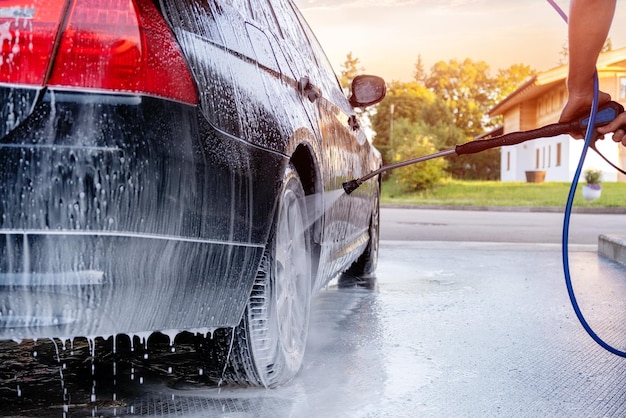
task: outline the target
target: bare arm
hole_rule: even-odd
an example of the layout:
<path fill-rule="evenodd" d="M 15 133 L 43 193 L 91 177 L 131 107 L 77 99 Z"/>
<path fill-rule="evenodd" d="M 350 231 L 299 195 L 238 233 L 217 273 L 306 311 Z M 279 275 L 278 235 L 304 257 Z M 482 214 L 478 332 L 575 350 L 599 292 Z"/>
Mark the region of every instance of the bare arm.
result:
<path fill-rule="evenodd" d="M 569 95 L 568 101 L 561 114 L 560 121 L 569 121 L 582 112 L 590 109 L 593 97 L 593 78 L 599 54 L 607 38 L 614 14 L 617 0 L 572 0 L 570 4 L 570 11 L 568 31 L 569 47 L 569 70 L 567 85 Z M 610 96 L 605 93 L 600 93 L 600 104 L 610 100 Z"/>

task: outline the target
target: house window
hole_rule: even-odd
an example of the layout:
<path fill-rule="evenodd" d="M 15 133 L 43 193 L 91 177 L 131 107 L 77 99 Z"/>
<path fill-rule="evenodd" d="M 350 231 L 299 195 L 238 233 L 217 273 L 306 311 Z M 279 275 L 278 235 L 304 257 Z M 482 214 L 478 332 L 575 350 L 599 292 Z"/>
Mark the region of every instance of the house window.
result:
<path fill-rule="evenodd" d="M 506 164 L 506 171 L 510 171 L 510 151 L 508 151 L 506 155 L 507 159 Z"/>
<path fill-rule="evenodd" d="M 620 85 L 620 89 L 619 98 L 622 99 L 626 99 L 626 77 L 622 77 L 619 79 Z"/>
<path fill-rule="evenodd" d="M 540 167 L 540 150 L 538 149 L 536 149 L 536 167 L 534 168 L 539 169 Z"/>
<path fill-rule="evenodd" d="M 556 165 L 557 167 L 561 166 L 562 145 L 561 143 L 557 143 L 556 150 Z"/>
<path fill-rule="evenodd" d="M 550 146 L 549 145 L 548 150 L 547 167 L 550 168 L 551 164 L 551 151 L 552 147 Z"/>

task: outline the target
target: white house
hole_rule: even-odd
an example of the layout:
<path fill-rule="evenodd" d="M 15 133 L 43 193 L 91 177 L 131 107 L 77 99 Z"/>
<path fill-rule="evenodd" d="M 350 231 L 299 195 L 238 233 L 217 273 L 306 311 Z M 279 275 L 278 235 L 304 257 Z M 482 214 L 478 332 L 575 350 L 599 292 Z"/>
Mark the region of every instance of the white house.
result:
<path fill-rule="evenodd" d="M 510 95 L 500 102 L 489 112 L 490 117 L 503 115 L 503 133 L 532 129 L 557 122 L 567 98 L 566 81 L 568 67 L 564 65 L 541 73 L 531 78 Z M 583 147 L 583 140 L 573 140 L 569 135 L 561 135 L 557 137 L 539 139 L 514 146 L 501 147 L 501 181 L 527 181 L 527 172 L 545 172 L 545 181 L 572 181 Z M 601 90 L 610 94 L 613 100 L 626 105 L 626 47 L 601 54 L 597 66 Z M 590 149 L 585 160 L 584 169 L 597 169 L 603 171 L 602 182 L 626 181 L 626 177 L 618 173 Z M 597 142 L 597 147 L 610 161 L 623 168 L 626 163 L 626 149 L 608 137 Z"/>

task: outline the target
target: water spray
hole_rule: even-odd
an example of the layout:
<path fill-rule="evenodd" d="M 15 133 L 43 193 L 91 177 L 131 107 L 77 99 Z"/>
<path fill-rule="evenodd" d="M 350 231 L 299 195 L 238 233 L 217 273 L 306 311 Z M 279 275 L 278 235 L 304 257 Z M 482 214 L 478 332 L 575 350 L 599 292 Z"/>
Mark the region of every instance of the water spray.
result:
<path fill-rule="evenodd" d="M 551 124 L 534 130 L 515 132 L 484 140 L 480 140 L 458 145 L 453 149 L 446 150 L 385 166 L 362 177 L 343 183 L 344 192 L 349 195 L 366 181 L 381 173 L 405 166 L 429 160 L 454 154 L 458 155 L 471 154 L 502 146 L 516 145 L 529 140 L 556 136 L 562 134 L 575 134 L 584 136 L 584 146 L 570 189 L 565 210 L 562 239 L 562 251 L 564 274 L 569 297 L 573 308 L 579 321 L 587 333 L 596 343 L 609 352 L 615 355 L 626 358 L 626 351 L 617 349 L 604 341 L 590 326 L 584 317 L 575 296 L 569 266 L 568 246 L 569 238 L 569 222 L 576 190 L 588 148 L 592 149 L 611 166 L 623 174 L 626 172 L 612 163 L 598 151 L 595 144 L 597 140 L 602 137 L 594 128 L 606 125 L 615 119 L 620 113 L 624 112 L 624 107 L 617 102 L 610 102 L 600 107 L 598 106 L 599 88 L 598 71 L 594 71 L 593 100 L 589 115 L 580 115 L 571 122 Z M 546 0 L 556 10 L 567 24 L 569 18 L 553 0 Z M 619 128 L 626 131 L 626 125 Z"/>
<path fill-rule="evenodd" d="M 343 188 L 346 194 L 350 194 L 366 181 L 384 172 L 429 160 L 455 154 L 458 156 L 478 153 L 490 149 L 505 146 L 516 145 L 531 140 L 573 133 L 584 134 L 589 124 L 590 116 L 587 114 L 568 122 L 555 123 L 531 130 L 514 132 L 483 140 L 478 140 L 458 145 L 454 148 L 384 166 L 360 178 L 343 183 Z M 611 101 L 599 108 L 593 124 L 594 128 L 608 124 L 624 111 L 624 107 L 619 103 Z"/>

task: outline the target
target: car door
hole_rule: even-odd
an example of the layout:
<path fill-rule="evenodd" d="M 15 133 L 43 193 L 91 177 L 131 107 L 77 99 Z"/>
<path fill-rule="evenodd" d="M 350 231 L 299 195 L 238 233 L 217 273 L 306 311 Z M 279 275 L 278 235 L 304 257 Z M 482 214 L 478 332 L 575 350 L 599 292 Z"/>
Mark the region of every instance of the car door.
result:
<path fill-rule="evenodd" d="M 206 161 L 216 161 L 215 153 L 232 155 L 216 189 L 230 194 L 231 207 L 225 207 L 222 214 L 209 214 L 216 223 L 228 223 L 231 231 L 249 235 L 256 245 L 267 240 L 268 230 L 256 227 L 271 221 L 283 165 L 287 165 L 288 145 L 295 132 L 312 132 L 312 125 L 307 113 L 302 111 L 302 103 L 297 83 L 292 77 L 285 58 L 275 52 L 272 34 L 268 32 L 268 24 L 258 12 L 267 9 L 262 5 L 244 0 L 162 0 L 162 8 L 188 60 L 198 86 L 200 104 L 199 110 L 211 126 L 210 131 L 228 139 L 219 142 L 207 136 L 202 152 Z M 241 231 L 239 219 L 251 219 L 252 231 Z M 270 155 L 271 167 L 259 166 L 259 154 Z M 228 144 L 218 147 L 215 143 Z M 218 179 L 207 179 L 214 182 Z"/>
<path fill-rule="evenodd" d="M 322 153 L 322 172 L 324 188 L 327 196 L 337 195 L 334 191 L 341 190 L 343 182 L 360 177 L 379 166 L 378 153 L 367 139 L 358 121 L 358 117 L 343 92 L 335 74 L 315 36 L 298 10 L 290 0 L 270 0 L 277 14 L 284 17 L 285 38 L 292 44 L 289 52 L 295 62 L 296 70 L 302 77 L 307 77 L 310 84 L 320 95 L 306 105 L 316 121 Z M 325 218 L 322 258 L 325 262 L 326 274 L 331 275 L 343 269 L 350 258 L 350 251 L 367 242 L 369 221 L 372 211 L 372 199 L 377 192 L 376 181 L 367 184 L 356 196 L 341 194 L 338 199 L 328 199 L 324 202 Z"/>

